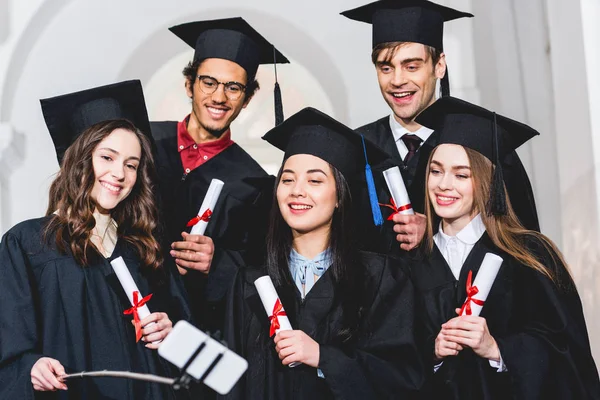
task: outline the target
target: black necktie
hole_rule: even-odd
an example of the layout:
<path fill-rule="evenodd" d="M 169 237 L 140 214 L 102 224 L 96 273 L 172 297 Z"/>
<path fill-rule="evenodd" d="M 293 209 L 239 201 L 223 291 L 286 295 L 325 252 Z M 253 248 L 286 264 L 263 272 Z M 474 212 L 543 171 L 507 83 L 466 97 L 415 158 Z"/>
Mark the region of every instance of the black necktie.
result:
<path fill-rule="evenodd" d="M 401 138 L 408 150 L 408 152 L 404 159 L 404 164 L 408 164 L 411 158 L 414 156 L 422 141 L 422 139 L 416 135 L 412 134 L 404 134 Z"/>

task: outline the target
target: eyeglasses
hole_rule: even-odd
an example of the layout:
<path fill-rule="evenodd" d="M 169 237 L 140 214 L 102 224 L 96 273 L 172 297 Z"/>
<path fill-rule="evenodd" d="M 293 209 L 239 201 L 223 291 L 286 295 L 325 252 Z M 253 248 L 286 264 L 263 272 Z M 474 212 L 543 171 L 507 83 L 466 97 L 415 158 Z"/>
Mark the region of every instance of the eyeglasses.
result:
<path fill-rule="evenodd" d="M 223 85 L 224 89 L 224 92 L 228 99 L 233 100 L 238 100 L 244 92 L 246 88 L 246 86 L 238 82 L 232 81 L 223 83 L 214 78 L 210 76 L 202 75 L 198 75 L 197 77 L 200 83 L 200 88 L 202 92 L 209 95 L 215 93 L 219 85 Z"/>

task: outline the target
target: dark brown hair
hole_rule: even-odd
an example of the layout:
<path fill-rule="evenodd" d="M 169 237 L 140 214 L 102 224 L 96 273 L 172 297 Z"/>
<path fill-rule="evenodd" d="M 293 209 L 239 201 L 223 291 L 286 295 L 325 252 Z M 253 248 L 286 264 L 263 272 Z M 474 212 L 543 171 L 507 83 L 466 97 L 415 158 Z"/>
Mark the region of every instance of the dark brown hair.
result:
<path fill-rule="evenodd" d="M 480 213 L 487 232 L 494 245 L 504 252 L 515 258 L 518 262 L 539 272 L 547 277 L 560 286 L 570 287 L 571 283 L 560 280 L 555 271 L 547 266 L 533 248 L 527 246 L 533 243 L 540 244 L 545 253 L 549 254 L 555 264 L 563 264 L 568 271 L 567 265 L 561 253 L 556 246 L 550 239 L 538 232 L 525 229 L 520 222 L 513 209 L 505 187 L 504 187 L 507 203 L 507 214 L 502 216 L 490 215 L 486 212 L 486 204 L 489 197 L 491 177 L 495 168 L 489 159 L 478 152 L 469 148 L 463 147 L 469 159 L 473 183 L 474 213 Z M 425 192 L 425 212 L 427 219 L 425 238 L 425 248 L 427 252 L 431 253 L 434 243 L 433 238 L 434 230 L 439 222 L 432 205 L 427 184 L 430 174 L 430 165 L 437 148 L 430 155 L 427 170 Z"/>
<path fill-rule="evenodd" d="M 182 72 L 189 86 L 192 93 L 194 89 L 194 84 L 197 78 L 197 72 L 203 60 L 198 60 L 191 62 L 189 62 Z M 253 97 L 256 92 L 259 88 L 259 84 L 254 75 L 253 77 L 248 77 L 248 83 L 246 84 L 245 95 L 244 101 L 246 102 Z"/>
<path fill-rule="evenodd" d="M 46 215 L 52 216 L 44 232 L 44 238 L 54 237 L 58 250 L 65 254 L 69 250 L 80 265 L 87 266 L 101 254 L 91 242 L 92 231 L 95 226 L 95 219 L 93 215 L 96 205 L 91 195 L 95 180 L 92 155 L 99 143 L 117 129 L 124 129 L 135 134 L 141 145 L 141 157 L 137 172 L 137 178 L 131 193 L 111 211 L 111 216 L 118 225 L 117 234 L 120 240 L 124 240 L 132 245 L 140 258 L 142 264 L 152 269 L 161 267 L 162 259 L 159 243 L 154 236 L 157 226 L 158 215 L 153 191 L 155 178 L 154 164 L 150 140 L 128 120 L 110 120 L 95 124 L 82 133 L 66 151 L 59 171 L 50 188 L 49 195 L 49 203 Z"/>
<path fill-rule="evenodd" d="M 386 52 L 383 62 L 390 62 L 395 55 L 398 49 L 412 42 L 386 42 L 377 45 L 373 48 L 371 56 L 372 63 L 376 65 L 379 57 L 382 52 Z M 431 46 L 424 45 L 427 53 L 434 67 L 440 59 L 443 52 Z"/>

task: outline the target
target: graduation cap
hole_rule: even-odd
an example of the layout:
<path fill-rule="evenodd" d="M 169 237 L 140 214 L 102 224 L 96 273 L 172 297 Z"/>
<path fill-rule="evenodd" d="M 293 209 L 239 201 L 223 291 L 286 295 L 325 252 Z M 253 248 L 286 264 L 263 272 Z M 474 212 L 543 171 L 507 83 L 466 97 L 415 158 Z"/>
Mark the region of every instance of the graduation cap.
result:
<path fill-rule="evenodd" d="M 415 121 L 420 124 L 436 131 L 440 136 L 438 144 L 444 143 L 462 145 L 478 152 L 490 160 L 495 166 L 494 174 L 490 191 L 490 199 L 488 203 L 488 214 L 502 215 L 506 214 L 506 201 L 503 186 L 502 162 L 508 154 L 539 133 L 531 127 L 466 101 L 448 96 L 439 99 L 417 116 Z"/>
<path fill-rule="evenodd" d="M 318 157 L 332 165 L 343 174 L 348 181 L 364 169 L 366 176 L 374 221 L 376 225 L 380 226 L 383 222 L 377 199 L 371 169 L 369 162 L 377 164 L 387 159 L 388 155 L 378 147 L 345 125 L 316 109 L 307 106 L 264 135 L 263 139 L 285 152 L 284 161 L 291 156 L 298 154 L 308 154 Z"/>
<path fill-rule="evenodd" d="M 469 13 L 463 12 L 425 0 L 380 0 L 363 6 L 340 13 L 350 19 L 371 24 L 373 28 L 373 48 L 382 43 L 395 42 L 409 42 L 420 43 L 443 51 L 443 30 L 444 22 L 465 17 L 474 17 Z M 443 96 L 449 95 L 449 87 L 448 70 L 441 82 Z"/>
<path fill-rule="evenodd" d="M 225 59 L 237 63 L 246 71 L 249 81 L 254 80 L 259 64 L 275 64 L 275 92 L 276 126 L 283 121 L 283 111 L 281 103 L 281 94 L 277 80 L 276 63 L 289 63 L 288 59 L 241 17 L 191 22 L 171 27 L 168 29 L 194 49 L 194 61 L 199 61 L 210 58 L 216 58 Z"/>
<path fill-rule="evenodd" d="M 54 97 L 40 100 L 43 115 L 55 147 L 58 160 L 60 164 L 66 150 L 75 140 L 82 133 L 91 126 L 104 121 L 119 119 L 127 119 L 151 139 L 151 131 L 141 84 L 139 80 L 131 80 Z"/>

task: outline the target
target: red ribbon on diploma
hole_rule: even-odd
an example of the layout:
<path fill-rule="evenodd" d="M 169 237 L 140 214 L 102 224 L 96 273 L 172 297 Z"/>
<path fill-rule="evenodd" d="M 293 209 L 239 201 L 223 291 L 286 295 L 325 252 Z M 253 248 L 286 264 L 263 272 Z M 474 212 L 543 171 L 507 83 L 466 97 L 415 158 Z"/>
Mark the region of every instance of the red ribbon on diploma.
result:
<path fill-rule="evenodd" d="M 198 222 L 202 221 L 209 222 L 210 219 L 212 215 L 212 210 L 208 209 L 201 215 L 203 216 L 197 216 L 193 218 L 188 222 L 186 226 L 189 227 L 196 225 Z"/>
<path fill-rule="evenodd" d="M 142 328 L 140 324 L 140 321 L 138 313 L 138 308 L 146 304 L 151 298 L 153 294 L 150 294 L 138 301 L 139 292 L 135 291 L 133 294 L 133 306 L 130 308 L 124 311 L 125 316 L 133 313 L 136 336 L 136 344 L 141 339 L 142 335 Z"/>
<path fill-rule="evenodd" d="M 270 337 L 272 337 L 276 332 L 276 330 L 280 328 L 280 324 L 278 318 L 280 316 L 287 316 L 285 310 L 284 310 L 279 298 L 276 301 L 274 306 L 272 315 L 269 317 L 270 321 Z"/>
<path fill-rule="evenodd" d="M 409 203 L 400 207 L 397 207 L 393 198 L 390 198 L 390 204 L 387 204 L 379 203 L 380 207 L 381 206 L 387 207 L 395 211 L 386 219 L 389 221 L 393 220 L 394 215 L 406 210 L 412 209 L 412 205 Z"/>
<path fill-rule="evenodd" d="M 472 302 L 478 305 L 483 306 L 485 302 L 481 300 L 473 298 L 478 292 L 478 288 L 476 286 L 472 286 L 472 271 L 469 271 L 467 279 L 466 286 L 467 297 L 465 302 L 461 308 L 460 315 L 463 315 L 463 311 L 466 311 L 466 315 L 472 315 L 471 305 L 471 301 Z"/>

